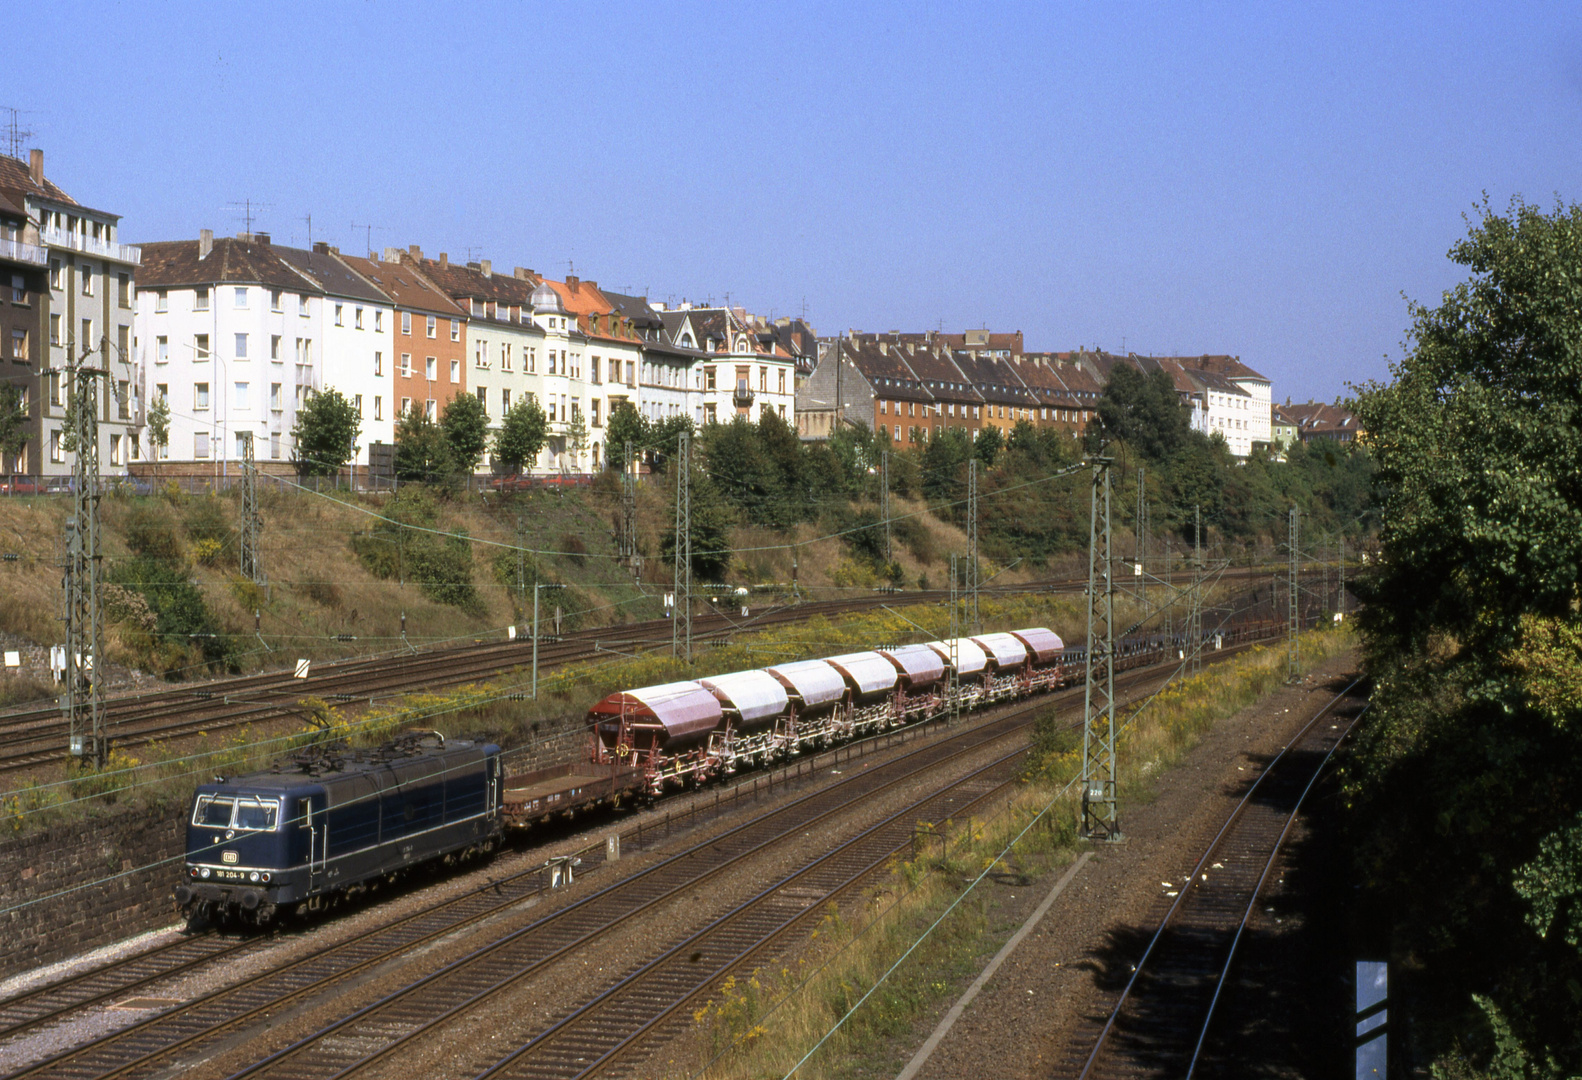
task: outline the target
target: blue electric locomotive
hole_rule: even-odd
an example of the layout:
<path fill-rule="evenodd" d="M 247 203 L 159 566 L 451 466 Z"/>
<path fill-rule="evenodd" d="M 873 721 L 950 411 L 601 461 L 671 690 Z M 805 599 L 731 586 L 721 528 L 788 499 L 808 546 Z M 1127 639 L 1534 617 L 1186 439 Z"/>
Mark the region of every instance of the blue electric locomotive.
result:
<path fill-rule="evenodd" d="M 188 820 L 184 877 L 175 890 L 176 905 L 189 922 L 241 921 L 262 925 L 290 912 L 318 910 L 336 897 L 360 891 L 373 881 L 440 857 L 491 853 L 503 833 L 503 772 L 498 745 L 446 740 L 433 732 L 407 734 L 377 749 L 354 751 L 338 749 L 299 755 L 262 772 L 197 786 Z"/>

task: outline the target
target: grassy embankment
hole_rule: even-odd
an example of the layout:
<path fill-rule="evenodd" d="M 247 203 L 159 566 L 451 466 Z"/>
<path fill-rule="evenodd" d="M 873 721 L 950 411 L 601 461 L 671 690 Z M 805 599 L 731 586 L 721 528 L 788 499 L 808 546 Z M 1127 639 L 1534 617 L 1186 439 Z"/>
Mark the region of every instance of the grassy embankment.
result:
<path fill-rule="evenodd" d="M 1080 735 L 1056 728 L 1052 714 L 1041 721 L 1033 764 L 1015 792 L 980 816 L 934 827 L 945 841 L 925 843 L 908 856 L 902 856 L 851 905 L 827 907 L 806 949 L 771 969 L 727 979 L 694 1015 L 695 1030 L 666 1063 L 667 1076 L 706 1076 L 714 1080 L 783 1075 L 829 1031 L 842 1024 L 797 1075 L 812 1078 L 891 1073 L 890 1040 L 910 1034 L 917 1020 L 958 989 L 1014 931 L 1014 925 L 996 923 L 984 877 L 1029 887 L 1076 856 L 1079 798 L 1071 783 L 1081 766 Z M 1132 804 L 1151 798 L 1153 780 L 1181 759 L 1215 723 L 1260 700 L 1283 684 L 1287 663 L 1283 648 L 1258 648 L 1173 684 L 1143 709 L 1129 712 L 1120 745 L 1120 789 Z M 1314 631 L 1301 642 L 1304 671 L 1354 645 L 1350 632 Z"/>

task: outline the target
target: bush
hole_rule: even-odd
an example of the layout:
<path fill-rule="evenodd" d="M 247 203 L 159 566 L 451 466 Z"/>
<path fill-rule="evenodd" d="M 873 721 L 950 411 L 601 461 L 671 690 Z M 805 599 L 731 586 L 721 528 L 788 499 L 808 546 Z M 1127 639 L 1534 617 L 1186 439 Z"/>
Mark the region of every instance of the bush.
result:
<path fill-rule="evenodd" d="M 195 499 L 190 503 L 185 519 L 185 531 L 192 541 L 210 540 L 217 542 L 222 548 L 235 543 L 234 527 L 230 510 L 222 500 L 214 495 Z"/>
<path fill-rule="evenodd" d="M 179 561 L 183 556 L 182 543 L 174 521 L 168 512 L 156 506 L 139 506 L 128 514 L 124 527 L 125 538 L 129 548 L 136 554 L 152 558 Z"/>

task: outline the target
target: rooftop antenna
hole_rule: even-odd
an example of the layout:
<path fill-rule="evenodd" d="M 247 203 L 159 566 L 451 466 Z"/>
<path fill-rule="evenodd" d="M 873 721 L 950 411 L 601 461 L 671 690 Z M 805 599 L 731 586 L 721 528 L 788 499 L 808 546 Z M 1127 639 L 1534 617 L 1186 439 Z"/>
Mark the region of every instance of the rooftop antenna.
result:
<path fill-rule="evenodd" d="M 481 254 L 482 250 L 481 246 L 469 245 L 464 248 L 465 261 L 469 263 L 476 261 Z"/>
<path fill-rule="evenodd" d="M 18 160 L 22 159 L 25 143 L 35 137 L 36 133 L 31 129 L 20 126 L 19 119 L 23 112 L 15 107 L 0 106 L 0 111 L 10 114 L 4 125 L 4 136 L 6 140 L 7 156 Z"/>
<path fill-rule="evenodd" d="M 368 224 L 351 223 L 350 227 L 354 230 L 362 227 L 365 231 L 365 252 L 372 252 L 371 235 L 373 229 L 377 228 L 381 231 L 388 231 L 385 227 Z"/>
<path fill-rule="evenodd" d="M 233 201 L 226 204 L 233 209 L 240 209 L 244 222 L 244 231 L 248 234 L 252 234 L 254 221 L 261 211 L 272 208 L 271 204 L 256 202 L 247 197 L 240 201 Z"/>
<path fill-rule="evenodd" d="M 305 222 L 307 230 L 307 248 L 312 249 L 312 217 L 311 213 L 307 213 L 304 217 L 298 220 Z"/>

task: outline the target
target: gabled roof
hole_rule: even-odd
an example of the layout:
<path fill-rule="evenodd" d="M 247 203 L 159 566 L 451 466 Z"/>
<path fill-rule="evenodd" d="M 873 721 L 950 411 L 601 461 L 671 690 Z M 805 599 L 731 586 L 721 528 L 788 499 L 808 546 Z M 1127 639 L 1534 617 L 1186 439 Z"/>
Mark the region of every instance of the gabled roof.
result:
<path fill-rule="evenodd" d="M 902 349 L 846 343 L 846 357 L 872 387 L 876 397 L 893 400 L 932 402 L 934 397 L 908 363 Z"/>
<path fill-rule="evenodd" d="M 1004 361 L 994 357 L 979 355 L 969 351 L 957 351 L 952 355 L 958 367 L 966 374 L 986 402 L 994 404 L 1021 407 L 1031 403 L 1031 399 L 1020 380 Z"/>
<path fill-rule="evenodd" d="M 1298 429 L 1300 433 L 1349 432 L 1355 433 L 1359 427 L 1356 417 L 1347 410 L 1327 403 L 1307 402 L 1299 404 L 1289 404 L 1279 407 Z"/>
<path fill-rule="evenodd" d="M 356 272 L 371 282 L 399 308 L 454 318 L 462 317 L 466 313 L 423 277 L 399 262 L 388 262 L 342 255 L 341 259 Z"/>
<path fill-rule="evenodd" d="M 453 299 L 472 299 L 489 300 L 520 307 L 528 307 L 531 293 L 541 279 L 535 274 L 520 278 L 514 276 L 484 271 L 482 263 L 452 264 L 444 254 L 439 261 L 418 256 L 402 255 L 403 264 L 410 262 L 432 282 Z"/>
<path fill-rule="evenodd" d="M 313 251 L 277 246 L 270 248 L 277 256 L 295 269 L 314 280 L 327 295 L 384 304 L 391 302 L 390 298 L 343 263 L 327 244 L 316 244 Z"/>
<path fill-rule="evenodd" d="M 560 297 L 568 313 L 575 315 L 604 314 L 614 310 L 614 306 L 602 293 L 594 281 L 585 281 L 573 276 L 562 282 L 554 281 L 545 277 L 544 282 L 552 287 Z"/>
<path fill-rule="evenodd" d="M 639 331 L 661 331 L 665 325 L 659 314 L 650 305 L 646 297 L 634 297 L 604 289 L 599 290 L 621 315 L 630 320 L 633 326 Z"/>
<path fill-rule="evenodd" d="M 936 400 L 966 404 L 981 404 L 985 399 L 973 386 L 971 380 L 948 353 L 922 347 L 907 348 L 907 362 L 927 390 Z"/>
<path fill-rule="evenodd" d="M 81 205 L 45 176 L 42 184 L 35 183 L 31 175 L 29 163 L 7 156 L 0 155 L 0 193 L 6 194 L 15 205 L 25 205 L 25 198 L 30 195 L 69 205 Z"/>
<path fill-rule="evenodd" d="M 1232 379 L 1260 381 L 1267 383 L 1269 379 L 1241 362 L 1239 357 L 1221 354 L 1217 355 L 1206 354 L 1193 357 L 1175 357 L 1183 366 L 1193 370 L 1208 371 Z"/>
<path fill-rule="evenodd" d="M 317 283 L 288 264 L 270 244 L 240 238 L 216 238 L 207 257 L 199 257 L 199 240 L 158 241 L 142 244 L 142 261 L 136 274 L 139 289 L 178 287 L 209 284 L 255 284 L 311 295 L 323 295 L 323 290 Z"/>

